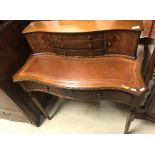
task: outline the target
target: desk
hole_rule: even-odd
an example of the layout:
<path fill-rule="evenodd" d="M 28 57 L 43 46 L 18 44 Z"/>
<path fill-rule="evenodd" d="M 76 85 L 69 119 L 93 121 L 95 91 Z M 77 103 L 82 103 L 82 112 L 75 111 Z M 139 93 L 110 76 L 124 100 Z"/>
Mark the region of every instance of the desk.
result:
<path fill-rule="evenodd" d="M 130 124 L 133 119 L 136 108 L 138 108 L 141 100 L 147 91 L 147 87 L 144 82 L 141 73 L 141 65 L 137 59 L 137 48 L 141 30 L 143 29 L 141 21 L 62 21 L 45 21 L 43 22 L 33 22 L 23 31 L 32 49 L 33 53 L 22 68 L 13 76 L 14 82 L 19 82 L 27 93 L 28 92 L 34 102 L 46 117 L 50 119 L 50 117 L 39 102 L 36 100 L 30 92 L 35 91 L 40 91 L 55 95 L 60 97 L 81 100 L 96 100 L 107 99 L 117 100 L 126 103 L 130 106 L 130 112 L 126 122 L 124 133 L 128 133 L 128 131 Z"/>

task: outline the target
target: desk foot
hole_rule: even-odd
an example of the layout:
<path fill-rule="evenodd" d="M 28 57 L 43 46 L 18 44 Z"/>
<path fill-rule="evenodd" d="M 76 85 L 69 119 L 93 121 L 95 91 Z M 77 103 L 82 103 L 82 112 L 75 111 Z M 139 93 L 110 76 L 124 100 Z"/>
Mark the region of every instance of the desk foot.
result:
<path fill-rule="evenodd" d="M 131 123 L 134 119 L 134 112 L 130 111 L 130 113 L 128 114 L 125 126 L 124 134 L 128 134 L 128 131 Z"/>

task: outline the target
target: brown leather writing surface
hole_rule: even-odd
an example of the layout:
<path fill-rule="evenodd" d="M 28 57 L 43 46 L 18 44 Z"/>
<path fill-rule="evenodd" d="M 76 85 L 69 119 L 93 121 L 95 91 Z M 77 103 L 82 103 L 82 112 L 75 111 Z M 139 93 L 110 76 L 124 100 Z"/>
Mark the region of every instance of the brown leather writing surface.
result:
<path fill-rule="evenodd" d="M 92 58 L 78 58 L 70 57 L 58 56 L 51 54 L 37 54 L 39 55 L 34 55 L 30 57 L 30 58 L 24 66 L 14 77 L 14 81 L 33 80 L 53 85 L 59 87 L 63 87 L 73 89 L 100 89 L 105 88 L 112 89 L 114 88 L 133 92 L 131 93 L 139 94 L 146 90 L 146 87 L 140 75 L 140 66 L 137 60 L 124 57 L 112 56 L 107 56 Z"/>

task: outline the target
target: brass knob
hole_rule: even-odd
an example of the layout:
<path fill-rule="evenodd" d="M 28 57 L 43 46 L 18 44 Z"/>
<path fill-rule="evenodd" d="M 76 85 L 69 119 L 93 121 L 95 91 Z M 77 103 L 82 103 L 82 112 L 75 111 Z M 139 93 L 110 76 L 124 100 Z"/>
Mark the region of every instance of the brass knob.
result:
<path fill-rule="evenodd" d="M 101 97 L 102 94 L 99 92 L 97 94 L 98 97 Z"/>
<path fill-rule="evenodd" d="M 109 46 L 111 46 L 111 42 L 109 40 L 108 45 Z"/>
<path fill-rule="evenodd" d="M 89 39 L 91 39 L 91 35 L 89 33 L 88 38 Z"/>
<path fill-rule="evenodd" d="M 92 46 L 90 42 L 88 46 L 89 46 L 90 49 Z"/>

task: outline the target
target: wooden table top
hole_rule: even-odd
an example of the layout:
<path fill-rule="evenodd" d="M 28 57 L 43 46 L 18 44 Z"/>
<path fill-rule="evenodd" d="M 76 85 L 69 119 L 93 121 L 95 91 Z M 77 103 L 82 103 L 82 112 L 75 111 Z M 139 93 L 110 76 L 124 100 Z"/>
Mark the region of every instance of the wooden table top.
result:
<path fill-rule="evenodd" d="M 31 23 L 24 29 L 22 33 L 42 32 L 65 33 L 72 33 L 89 32 L 97 31 L 110 30 L 129 30 L 142 31 L 143 29 L 143 25 L 142 21 L 138 20 L 64 20 L 62 21 L 36 21 Z"/>

